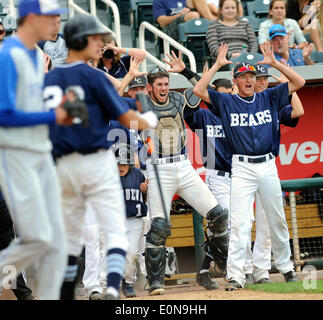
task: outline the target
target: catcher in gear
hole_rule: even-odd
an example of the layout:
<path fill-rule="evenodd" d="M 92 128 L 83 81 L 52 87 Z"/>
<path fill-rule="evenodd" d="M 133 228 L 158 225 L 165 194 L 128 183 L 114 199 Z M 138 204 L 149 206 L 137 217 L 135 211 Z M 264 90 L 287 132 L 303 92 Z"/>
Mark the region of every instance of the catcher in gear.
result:
<path fill-rule="evenodd" d="M 155 153 L 146 161 L 149 184 L 148 191 L 148 202 L 152 218 L 151 227 L 146 237 L 146 243 L 145 258 L 150 295 L 164 295 L 164 281 L 166 262 L 166 252 L 165 243 L 171 232 L 169 220 L 171 201 L 175 193 L 185 200 L 211 223 L 217 231 L 217 234 L 226 239 L 227 235 L 228 212 L 222 208 L 192 166 L 186 151 L 186 133 L 184 121 L 187 110 L 196 107 L 193 102 L 188 102 L 184 95 L 174 91 L 169 91 L 169 74 L 165 69 L 157 68 L 150 71 L 147 76 L 149 96 L 142 94 L 137 94 L 138 109 L 144 112 L 152 109 L 159 119 L 156 132 L 145 131 L 141 139 L 146 142 L 148 137 L 152 140 L 155 147 Z M 162 189 L 163 198 L 160 197 L 159 184 Z M 159 178 L 156 174 L 156 166 Z M 164 203 L 166 208 L 164 211 Z"/>

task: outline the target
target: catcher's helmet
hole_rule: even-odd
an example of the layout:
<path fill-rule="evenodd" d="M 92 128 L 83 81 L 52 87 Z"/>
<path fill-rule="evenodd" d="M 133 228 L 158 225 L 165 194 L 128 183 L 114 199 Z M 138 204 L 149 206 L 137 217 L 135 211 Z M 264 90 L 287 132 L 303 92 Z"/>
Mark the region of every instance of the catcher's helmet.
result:
<path fill-rule="evenodd" d="M 64 28 L 64 36 L 67 48 L 75 50 L 80 51 L 86 48 L 88 42 L 86 37 L 90 35 L 104 34 L 108 33 L 102 26 L 97 18 L 89 14 L 82 14 L 76 16 L 67 22 Z"/>
<path fill-rule="evenodd" d="M 129 144 L 123 143 L 119 143 L 114 146 L 114 150 L 115 156 L 117 160 L 118 164 L 126 164 L 130 165 L 134 164 L 134 152 L 132 148 Z"/>

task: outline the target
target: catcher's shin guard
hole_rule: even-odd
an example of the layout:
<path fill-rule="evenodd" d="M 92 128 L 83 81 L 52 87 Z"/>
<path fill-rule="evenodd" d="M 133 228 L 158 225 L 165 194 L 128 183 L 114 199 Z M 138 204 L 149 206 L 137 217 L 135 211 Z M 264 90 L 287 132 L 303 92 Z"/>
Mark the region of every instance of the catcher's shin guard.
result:
<path fill-rule="evenodd" d="M 206 217 L 207 221 L 207 225 L 210 231 L 216 235 L 219 236 L 227 232 L 228 228 L 228 209 L 224 209 L 219 205 L 218 205 L 212 209 L 207 213 Z"/>
<path fill-rule="evenodd" d="M 160 248 L 146 248 L 145 253 L 145 260 L 147 273 L 147 277 L 149 286 L 149 295 L 160 295 L 164 294 L 164 288 L 163 290 L 166 264 L 166 250 L 165 246 Z"/>

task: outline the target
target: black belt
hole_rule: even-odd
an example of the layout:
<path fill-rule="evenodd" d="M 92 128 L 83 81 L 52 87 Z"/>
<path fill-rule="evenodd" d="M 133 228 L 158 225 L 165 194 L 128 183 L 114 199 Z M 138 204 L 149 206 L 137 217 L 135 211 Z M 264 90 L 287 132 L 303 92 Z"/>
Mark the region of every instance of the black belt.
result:
<path fill-rule="evenodd" d="M 264 156 L 256 157 L 251 158 L 246 156 L 239 156 L 239 158 L 238 158 L 240 162 L 257 163 L 261 163 L 265 162 L 274 158 L 274 157 L 271 153 L 269 154 Z"/>
<path fill-rule="evenodd" d="M 184 160 L 188 159 L 187 153 L 182 155 L 178 155 L 173 157 L 164 158 L 160 158 L 156 159 L 156 164 L 166 164 L 179 162 Z"/>

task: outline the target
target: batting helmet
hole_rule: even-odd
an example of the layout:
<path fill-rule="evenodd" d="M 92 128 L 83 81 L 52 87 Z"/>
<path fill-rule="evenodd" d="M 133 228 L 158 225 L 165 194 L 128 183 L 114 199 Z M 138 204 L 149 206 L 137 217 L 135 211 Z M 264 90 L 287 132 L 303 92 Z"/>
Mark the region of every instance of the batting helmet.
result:
<path fill-rule="evenodd" d="M 116 159 L 119 164 L 126 164 L 130 165 L 134 164 L 134 152 L 132 148 L 129 144 L 123 143 L 119 143 L 114 146 L 114 151 Z"/>
<path fill-rule="evenodd" d="M 86 37 L 90 35 L 104 34 L 108 33 L 102 26 L 97 18 L 89 14 L 82 14 L 76 16 L 67 22 L 64 28 L 64 36 L 67 48 L 75 50 L 80 51 L 86 48 L 88 42 Z"/>

